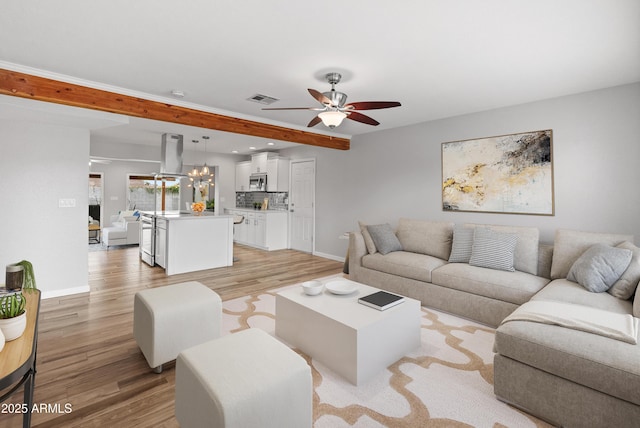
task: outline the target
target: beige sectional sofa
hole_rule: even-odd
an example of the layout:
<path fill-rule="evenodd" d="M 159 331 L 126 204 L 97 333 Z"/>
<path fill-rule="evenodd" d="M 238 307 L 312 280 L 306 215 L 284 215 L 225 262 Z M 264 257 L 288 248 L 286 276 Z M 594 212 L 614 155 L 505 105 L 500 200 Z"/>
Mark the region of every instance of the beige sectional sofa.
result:
<path fill-rule="evenodd" d="M 639 250 L 633 244 L 633 236 L 562 230 L 557 231 L 553 246 L 540 244 L 537 228 L 444 223 L 400 218 L 395 234 L 399 243 L 394 251 L 382 254 L 376 247 L 366 225 L 350 235 L 349 252 L 349 274 L 353 280 L 418 299 L 425 305 L 496 327 L 494 370 L 494 391 L 498 398 L 559 426 L 599 427 L 610 426 L 637 426 L 640 422 L 640 344 L 634 344 L 564 326 L 516 319 L 529 301 L 540 302 L 547 306 L 558 304 L 571 304 L 593 309 L 594 320 L 619 316 L 640 318 Z M 590 292 L 582 285 L 567 279 L 574 265 L 595 243 L 629 248 L 634 256 L 616 286 L 623 284 L 626 295 L 615 297 L 612 292 Z M 460 251 L 458 236 L 469 235 L 464 229 L 485 229 L 516 237 L 512 271 L 483 267 L 483 261 L 450 263 Z"/>

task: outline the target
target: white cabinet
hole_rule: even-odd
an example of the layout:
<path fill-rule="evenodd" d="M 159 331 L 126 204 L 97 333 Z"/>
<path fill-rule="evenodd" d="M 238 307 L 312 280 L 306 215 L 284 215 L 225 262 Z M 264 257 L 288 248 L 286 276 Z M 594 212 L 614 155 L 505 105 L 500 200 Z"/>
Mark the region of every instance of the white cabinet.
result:
<path fill-rule="evenodd" d="M 290 161 L 287 159 L 278 157 L 267 160 L 267 192 L 285 192 L 289 190 L 289 169 Z"/>
<path fill-rule="evenodd" d="M 247 234 L 247 244 L 262 248 L 266 247 L 266 226 L 267 222 L 266 217 L 268 216 L 264 213 L 248 213 Z"/>
<path fill-rule="evenodd" d="M 267 170 L 267 161 L 269 156 L 269 152 L 263 152 L 261 153 L 257 153 L 252 155 L 251 160 L 251 174 L 261 173 L 265 173 Z"/>
<path fill-rule="evenodd" d="M 238 192 L 245 192 L 249 191 L 249 181 L 251 172 L 252 162 L 250 161 L 245 161 L 243 162 L 238 162 L 236 165 L 235 190 Z"/>
<path fill-rule="evenodd" d="M 166 259 L 166 253 L 167 233 L 166 229 L 157 229 L 156 251 L 155 258 L 155 263 L 163 268 L 167 267 L 165 261 Z"/>
<path fill-rule="evenodd" d="M 235 215 L 244 215 L 244 221 L 240 224 L 234 225 L 234 241 L 238 243 L 243 244 L 270 251 L 287 248 L 288 236 L 288 230 L 287 225 L 288 213 L 285 211 L 257 211 L 249 209 L 233 209 L 227 211 L 228 214 Z"/>

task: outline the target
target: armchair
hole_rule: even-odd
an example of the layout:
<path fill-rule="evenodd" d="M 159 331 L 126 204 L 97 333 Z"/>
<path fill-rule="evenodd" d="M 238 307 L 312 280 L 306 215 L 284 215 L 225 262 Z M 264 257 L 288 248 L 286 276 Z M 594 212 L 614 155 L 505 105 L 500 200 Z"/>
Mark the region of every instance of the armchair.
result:
<path fill-rule="evenodd" d="M 126 211 L 119 214 L 111 216 L 111 226 L 103 229 L 103 242 L 107 247 L 115 245 L 124 245 L 139 244 L 139 217 L 132 211 Z"/>

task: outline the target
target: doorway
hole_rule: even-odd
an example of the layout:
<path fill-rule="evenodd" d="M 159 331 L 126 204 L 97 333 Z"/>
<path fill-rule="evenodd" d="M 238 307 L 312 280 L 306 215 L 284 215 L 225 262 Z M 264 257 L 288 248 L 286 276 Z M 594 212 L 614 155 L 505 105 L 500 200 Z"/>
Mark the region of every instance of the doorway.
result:
<path fill-rule="evenodd" d="M 103 173 L 99 172 L 100 173 L 89 173 L 88 190 L 88 205 L 89 241 L 91 243 L 99 243 L 100 241 L 101 230 L 104 226 L 103 205 L 104 192 L 103 177 Z"/>
<path fill-rule="evenodd" d="M 289 224 L 290 248 L 309 253 L 314 253 L 315 215 L 315 159 L 291 160 L 291 181 L 289 199 L 289 212 L 290 210 Z"/>

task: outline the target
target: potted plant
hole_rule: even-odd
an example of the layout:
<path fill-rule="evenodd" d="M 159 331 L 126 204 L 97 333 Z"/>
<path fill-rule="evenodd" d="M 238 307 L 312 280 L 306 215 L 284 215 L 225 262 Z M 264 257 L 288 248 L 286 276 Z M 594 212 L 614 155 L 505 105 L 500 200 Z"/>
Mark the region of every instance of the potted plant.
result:
<path fill-rule="evenodd" d="M 23 267 L 24 271 L 23 285 L 22 289 L 36 289 L 36 281 L 33 267 L 32 263 L 26 260 L 22 260 L 16 264 Z"/>
<path fill-rule="evenodd" d="M 25 307 L 26 303 L 26 299 L 22 293 L 13 293 L 0 297 L 0 329 L 6 341 L 10 341 L 16 339 L 22 335 L 26 327 L 26 311 Z"/>

